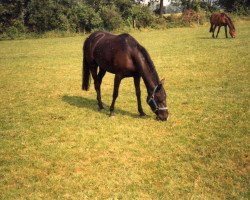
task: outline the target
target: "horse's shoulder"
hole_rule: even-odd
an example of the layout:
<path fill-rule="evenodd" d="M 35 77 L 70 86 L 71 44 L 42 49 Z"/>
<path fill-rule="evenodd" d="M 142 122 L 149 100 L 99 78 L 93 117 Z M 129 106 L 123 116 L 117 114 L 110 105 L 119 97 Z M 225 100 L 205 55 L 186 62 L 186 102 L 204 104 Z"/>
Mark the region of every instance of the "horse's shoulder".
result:
<path fill-rule="evenodd" d="M 223 12 L 219 14 L 222 16 L 226 16 L 227 15 Z"/>
<path fill-rule="evenodd" d="M 124 33 L 117 36 L 122 40 L 127 42 L 126 43 L 132 44 L 133 42 L 133 44 L 137 43 L 136 39 L 129 34 L 128 33 Z"/>
<path fill-rule="evenodd" d="M 123 33 L 117 36 L 123 39 L 133 38 L 130 34 L 126 33 Z"/>

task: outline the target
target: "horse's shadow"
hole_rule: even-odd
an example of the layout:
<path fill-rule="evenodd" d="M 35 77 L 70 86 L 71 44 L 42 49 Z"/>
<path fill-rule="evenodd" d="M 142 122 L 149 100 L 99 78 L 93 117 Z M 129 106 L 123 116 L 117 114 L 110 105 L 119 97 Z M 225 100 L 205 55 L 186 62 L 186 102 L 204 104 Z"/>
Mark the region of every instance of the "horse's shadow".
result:
<path fill-rule="evenodd" d="M 104 109 L 105 110 L 100 112 L 98 109 L 97 102 L 97 100 L 79 96 L 74 96 L 64 95 L 63 97 L 62 95 L 62 100 L 72 106 L 75 106 L 79 108 L 87 108 L 87 109 L 102 113 L 102 114 L 107 115 L 109 115 L 109 107 L 107 104 L 103 103 Z M 130 112 L 119 108 L 115 108 L 115 113 L 119 114 L 124 115 L 130 116 L 134 118 L 147 118 L 147 116 L 145 117 L 140 117 L 139 114 Z"/>
<path fill-rule="evenodd" d="M 200 36 L 199 38 L 198 36 L 198 39 L 203 40 L 217 40 L 228 39 L 232 39 L 230 38 L 226 38 L 220 37 L 216 38 L 210 37 L 204 37 Z"/>
<path fill-rule="evenodd" d="M 199 36 L 198 39 L 205 40 L 210 40 L 215 38 L 209 37 Z"/>

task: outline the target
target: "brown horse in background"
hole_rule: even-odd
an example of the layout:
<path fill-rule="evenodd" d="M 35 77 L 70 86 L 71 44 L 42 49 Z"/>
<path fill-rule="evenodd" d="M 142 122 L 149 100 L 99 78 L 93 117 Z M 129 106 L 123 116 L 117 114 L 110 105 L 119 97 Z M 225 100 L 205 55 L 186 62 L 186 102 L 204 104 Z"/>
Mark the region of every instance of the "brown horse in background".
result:
<path fill-rule="evenodd" d="M 225 28 L 225 34 L 226 38 L 228 38 L 227 31 L 227 25 L 229 28 L 229 32 L 232 38 L 235 38 L 236 34 L 236 31 L 232 21 L 228 15 L 224 13 L 213 13 L 210 18 L 211 27 L 210 28 L 210 32 L 213 33 L 212 36 L 214 39 L 214 33 L 217 26 L 218 26 L 218 29 L 216 37 L 217 39 L 221 26 L 224 26 Z"/>

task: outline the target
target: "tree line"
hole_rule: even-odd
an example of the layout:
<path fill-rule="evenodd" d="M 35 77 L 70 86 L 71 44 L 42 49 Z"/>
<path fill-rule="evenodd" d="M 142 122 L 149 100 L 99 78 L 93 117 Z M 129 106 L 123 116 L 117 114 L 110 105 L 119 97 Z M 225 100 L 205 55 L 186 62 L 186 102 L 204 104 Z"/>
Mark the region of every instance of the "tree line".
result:
<path fill-rule="evenodd" d="M 110 31 L 118 29 L 122 27 L 145 27 L 154 26 L 158 23 L 163 23 L 163 21 L 159 19 L 158 14 L 162 14 L 162 0 L 160 0 L 160 4 L 155 0 L 151 0 L 149 6 L 142 6 L 139 2 L 141 1 L 129 0 L 0 0 L 0 34 L 13 34 L 29 32 L 33 33 L 42 33 L 53 30 L 75 32 L 90 32 L 96 30 L 105 30 Z M 211 11 L 213 7 L 211 4 L 211 0 L 173 0 L 173 5 L 182 6 L 182 9 L 207 9 Z M 217 5 L 224 7 L 228 11 L 237 11 L 237 9 L 247 13 L 249 9 L 249 0 L 217 0 Z"/>

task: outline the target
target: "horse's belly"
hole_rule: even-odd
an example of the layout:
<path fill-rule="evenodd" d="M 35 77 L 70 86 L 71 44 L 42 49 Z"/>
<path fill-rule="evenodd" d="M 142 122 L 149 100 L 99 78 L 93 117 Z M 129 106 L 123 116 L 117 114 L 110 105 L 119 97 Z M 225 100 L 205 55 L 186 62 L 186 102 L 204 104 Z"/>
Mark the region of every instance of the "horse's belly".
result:
<path fill-rule="evenodd" d="M 130 55 L 118 52 L 116 54 L 115 52 L 113 59 L 107 60 L 109 59 L 100 60 L 100 62 L 98 62 L 99 67 L 102 68 L 102 69 L 114 74 L 120 74 L 124 76 L 135 76 L 136 73 L 137 75 L 137 71 L 132 60 L 129 56 Z M 105 60 L 107 61 L 104 61 Z"/>
<path fill-rule="evenodd" d="M 110 73 L 116 74 L 120 74 L 125 77 L 129 77 L 134 76 L 138 73 L 137 72 L 134 67 L 135 66 L 130 65 L 132 66 L 127 65 L 129 66 L 121 66 L 117 65 L 119 66 L 115 65 L 114 66 L 112 65 L 110 65 L 108 66 L 103 67 L 101 66 L 99 67 L 105 70 Z"/>

